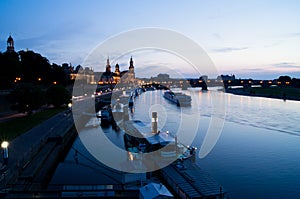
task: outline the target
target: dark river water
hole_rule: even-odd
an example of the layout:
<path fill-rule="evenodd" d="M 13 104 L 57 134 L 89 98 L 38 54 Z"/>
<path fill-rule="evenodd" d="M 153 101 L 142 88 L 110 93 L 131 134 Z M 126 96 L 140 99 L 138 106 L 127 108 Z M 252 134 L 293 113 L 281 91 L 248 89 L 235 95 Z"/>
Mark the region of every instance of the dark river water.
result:
<path fill-rule="evenodd" d="M 192 97 L 192 106 L 180 108 L 163 98 L 163 91 L 151 91 L 144 93 L 135 99 L 134 110 L 129 114 L 132 119 L 140 120 L 150 126 L 152 111 L 158 112 L 159 129 L 175 134 L 182 134 L 182 142 L 196 146 L 198 151 L 196 163 L 220 183 L 228 193 L 229 198 L 298 198 L 300 194 L 300 109 L 300 102 L 256 97 L 238 96 L 221 92 L 211 88 L 207 93 L 196 89 L 191 89 L 184 92 Z M 102 132 L 111 141 L 120 148 L 124 148 L 123 137 L 123 131 L 116 132 L 111 128 L 101 128 L 97 120 L 93 117 L 89 124 L 96 127 L 89 127 L 80 131 L 79 135 L 65 159 L 58 167 L 52 179 L 51 184 L 96 184 L 100 177 L 99 158 L 94 150 L 96 137 Z M 212 135 L 208 140 L 210 147 L 204 147 L 206 133 Z M 99 147 L 109 154 L 111 149 Z M 202 149 L 206 149 L 204 155 L 198 156 Z M 83 156 L 76 156 L 75 150 L 79 151 Z M 126 159 L 126 155 L 119 160 Z"/>

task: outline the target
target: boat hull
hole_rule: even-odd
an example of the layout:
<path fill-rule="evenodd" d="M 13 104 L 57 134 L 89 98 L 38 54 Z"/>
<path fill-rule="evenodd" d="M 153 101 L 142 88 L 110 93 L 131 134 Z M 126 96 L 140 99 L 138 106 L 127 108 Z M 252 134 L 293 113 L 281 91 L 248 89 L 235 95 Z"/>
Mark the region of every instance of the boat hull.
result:
<path fill-rule="evenodd" d="M 164 98 L 177 105 L 178 106 L 191 106 L 191 97 L 187 95 L 181 93 L 177 93 L 177 94 L 170 91 L 166 91 L 164 94 Z"/>

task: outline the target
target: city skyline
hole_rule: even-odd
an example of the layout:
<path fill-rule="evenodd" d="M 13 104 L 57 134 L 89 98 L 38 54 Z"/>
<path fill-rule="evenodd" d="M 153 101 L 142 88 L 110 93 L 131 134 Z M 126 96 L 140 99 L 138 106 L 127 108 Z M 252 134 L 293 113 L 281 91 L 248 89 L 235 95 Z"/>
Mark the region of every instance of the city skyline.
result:
<path fill-rule="evenodd" d="M 0 28 L 0 52 L 6 51 L 6 39 L 11 34 L 15 41 L 15 47 L 16 51 L 27 49 L 37 52 L 48 58 L 51 63 L 61 64 L 65 62 L 70 62 L 75 66 L 83 63 L 86 56 L 98 45 L 108 38 L 121 32 L 146 27 L 152 27 L 165 28 L 182 34 L 199 44 L 206 52 L 214 63 L 220 74 L 234 74 L 238 77 L 244 77 L 270 79 L 276 78 L 280 75 L 288 75 L 300 78 L 300 59 L 297 53 L 300 49 L 300 29 L 296 22 L 300 15 L 297 11 L 300 2 L 294 1 L 288 1 L 283 4 L 278 1 L 266 1 L 262 2 L 256 1 L 243 2 L 225 1 L 191 1 L 187 3 L 178 1 L 174 3 L 170 1 L 159 2 L 119 1 L 94 1 L 87 3 L 83 1 L 76 1 L 76 4 L 71 1 L 45 1 L 41 2 L 31 1 L 1 1 L 1 17 L 4 19 Z M 190 76 L 194 74 L 191 70 L 185 70 L 187 63 L 175 57 L 169 53 L 153 50 L 133 52 L 129 55 L 125 55 L 117 61 L 121 67 L 128 64 L 127 57 L 132 55 L 138 64 L 136 68 L 137 76 L 149 75 L 149 70 L 145 75 L 145 69 L 151 67 L 151 71 L 155 74 L 159 73 L 163 67 L 170 68 L 178 73 Z M 103 61 L 102 65 L 88 66 L 92 67 L 97 71 L 103 71 L 105 66 Z M 106 57 L 111 55 L 100 55 Z"/>

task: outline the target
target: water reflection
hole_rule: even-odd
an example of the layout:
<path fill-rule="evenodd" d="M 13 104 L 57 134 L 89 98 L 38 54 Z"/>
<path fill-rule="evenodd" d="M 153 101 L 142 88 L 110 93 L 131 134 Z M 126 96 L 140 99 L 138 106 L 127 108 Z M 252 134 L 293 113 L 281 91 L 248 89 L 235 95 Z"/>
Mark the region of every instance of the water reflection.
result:
<path fill-rule="evenodd" d="M 147 92 L 135 99 L 135 107 L 130 113 L 131 119 L 136 119 L 140 120 L 147 125 L 150 125 L 151 117 L 151 107 L 146 104 L 158 105 L 164 107 L 161 114 L 161 121 L 159 128 L 165 130 L 176 133 L 180 127 L 183 115 L 199 116 L 199 126 L 193 145 L 200 147 L 208 128 L 210 122 L 211 116 L 219 117 L 218 113 L 214 112 L 211 99 L 213 95 L 219 102 L 226 102 L 226 121 L 220 138 L 211 152 L 203 159 L 197 159 L 197 163 L 205 170 L 209 172 L 229 193 L 230 198 L 294 198 L 300 195 L 300 166 L 299 150 L 300 142 L 299 138 L 300 132 L 300 125 L 299 121 L 300 115 L 300 102 L 256 97 L 239 96 L 225 93 L 210 89 L 206 92 L 202 92 L 196 89 L 192 89 L 184 92 L 192 96 L 192 106 L 183 108 L 178 107 L 164 100 L 160 91 L 151 92 Z M 53 179 L 53 182 L 64 181 L 63 179 L 70 177 L 68 173 L 72 172 L 89 174 L 91 169 L 100 166 L 95 163 L 85 159 L 77 154 L 77 159 L 74 150 L 71 150 L 67 156 L 65 162 L 59 166 Z M 104 132 L 106 137 L 115 145 L 124 149 L 123 131 L 116 132 L 111 127 L 105 128 L 98 127 L 81 132 L 82 136 L 91 137 L 98 133 L 100 129 Z M 78 138 L 72 147 L 93 161 L 98 162 L 86 149 Z M 63 164 L 72 162 L 74 165 L 79 164 L 89 165 L 90 169 L 88 168 L 63 166 Z M 125 161 L 137 158 L 127 152 L 123 157 Z M 75 179 L 80 183 L 86 183 L 86 179 Z M 104 149 L 106 153 L 110 154 L 110 149 Z M 187 126 L 186 131 L 191 130 Z M 196 122 L 191 119 L 191 123 Z M 164 116 L 164 112 L 168 113 Z M 96 180 L 92 177 L 92 181 Z"/>

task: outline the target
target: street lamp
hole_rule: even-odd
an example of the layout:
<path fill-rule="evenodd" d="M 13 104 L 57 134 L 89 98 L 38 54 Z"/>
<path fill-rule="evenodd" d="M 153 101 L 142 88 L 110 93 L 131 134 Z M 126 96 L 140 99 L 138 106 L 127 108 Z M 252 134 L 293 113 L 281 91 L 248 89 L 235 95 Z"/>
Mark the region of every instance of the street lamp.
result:
<path fill-rule="evenodd" d="M 71 111 L 72 105 L 72 103 L 68 103 L 68 107 Z"/>
<path fill-rule="evenodd" d="M 7 165 L 8 163 L 8 149 L 9 143 L 7 141 L 3 141 L 1 144 L 1 148 L 2 147 L 4 151 L 3 155 L 4 161 L 4 165 Z"/>

